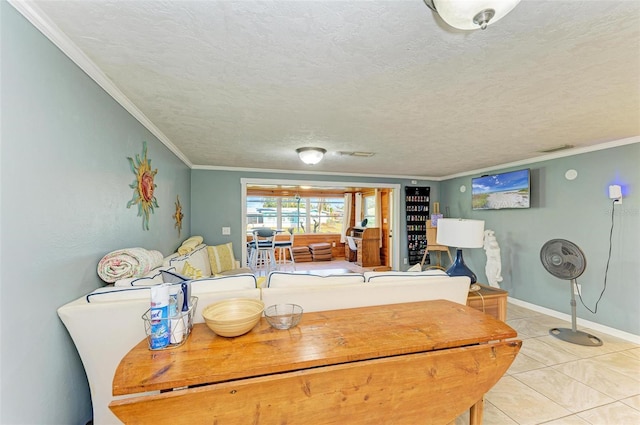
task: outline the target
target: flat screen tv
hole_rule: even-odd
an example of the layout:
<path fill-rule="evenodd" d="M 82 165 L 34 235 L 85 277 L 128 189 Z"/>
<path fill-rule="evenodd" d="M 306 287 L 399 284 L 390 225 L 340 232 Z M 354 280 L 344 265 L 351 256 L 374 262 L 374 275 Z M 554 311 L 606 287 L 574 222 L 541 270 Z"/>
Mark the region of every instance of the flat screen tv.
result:
<path fill-rule="evenodd" d="M 520 170 L 472 178 L 472 206 L 473 210 L 516 209 L 530 207 L 530 169 Z"/>

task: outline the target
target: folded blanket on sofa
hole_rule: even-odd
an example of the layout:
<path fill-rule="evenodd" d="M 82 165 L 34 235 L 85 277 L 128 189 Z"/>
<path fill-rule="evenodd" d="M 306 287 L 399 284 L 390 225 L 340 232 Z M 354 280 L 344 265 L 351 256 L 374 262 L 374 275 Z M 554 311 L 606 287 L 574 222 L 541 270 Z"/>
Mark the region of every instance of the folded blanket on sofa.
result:
<path fill-rule="evenodd" d="M 202 244 L 203 240 L 203 237 L 199 236 L 193 236 L 183 242 L 181 246 L 177 250 L 180 255 L 184 255 L 194 250 L 198 245 Z"/>
<path fill-rule="evenodd" d="M 108 283 L 113 283 L 120 279 L 143 276 L 151 270 L 161 266 L 163 261 L 163 256 L 160 251 L 152 250 L 148 250 L 136 247 L 137 248 L 129 248 L 113 251 L 104 256 L 100 261 L 97 268 L 98 275 L 104 281 Z"/>

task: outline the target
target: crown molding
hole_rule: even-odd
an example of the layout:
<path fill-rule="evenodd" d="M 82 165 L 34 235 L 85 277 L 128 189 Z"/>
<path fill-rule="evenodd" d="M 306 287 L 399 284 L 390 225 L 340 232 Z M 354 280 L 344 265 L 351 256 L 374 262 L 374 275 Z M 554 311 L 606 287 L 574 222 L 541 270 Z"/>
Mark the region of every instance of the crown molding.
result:
<path fill-rule="evenodd" d="M 575 148 L 564 150 L 554 153 L 539 156 L 534 158 L 530 158 L 513 162 L 480 169 L 473 170 L 441 177 L 436 181 L 443 181 L 460 177 L 480 174 L 501 169 L 526 165 L 571 156 L 613 148 L 636 143 L 640 143 L 640 135 L 627 138 L 598 144 L 582 148 Z"/>
<path fill-rule="evenodd" d="M 194 166 L 188 159 L 170 140 L 163 132 L 159 130 L 117 86 L 106 76 L 101 69 L 60 30 L 32 0 L 8 0 L 8 3 L 12 6 L 57 47 L 116 101 L 157 138 L 173 153 L 190 168 Z"/>
<path fill-rule="evenodd" d="M 443 179 L 439 177 L 417 176 L 401 175 L 379 174 L 354 173 L 338 172 L 330 172 L 306 170 L 267 169 L 254 168 L 238 167 L 214 166 L 210 166 L 194 165 L 191 169 L 198 170 L 228 171 L 243 172 L 268 173 L 292 174 L 338 176 L 360 177 L 379 178 L 386 178 L 416 180 L 439 181 Z"/>
<path fill-rule="evenodd" d="M 520 166 L 571 156 L 613 148 L 636 143 L 640 143 L 640 135 L 581 148 L 574 148 L 553 153 L 525 159 L 509 163 L 501 164 L 485 168 L 467 171 L 450 175 L 439 177 L 399 175 L 368 174 L 336 172 L 326 172 L 306 170 L 290 170 L 268 169 L 237 167 L 211 166 L 193 165 L 191 169 L 200 170 L 227 171 L 264 173 L 298 174 L 311 175 L 346 176 L 355 177 L 388 178 L 414 180 L 426 180 L 436 182 L 444 181 L 460 177 L 485 173 L 491 171 Z"/>

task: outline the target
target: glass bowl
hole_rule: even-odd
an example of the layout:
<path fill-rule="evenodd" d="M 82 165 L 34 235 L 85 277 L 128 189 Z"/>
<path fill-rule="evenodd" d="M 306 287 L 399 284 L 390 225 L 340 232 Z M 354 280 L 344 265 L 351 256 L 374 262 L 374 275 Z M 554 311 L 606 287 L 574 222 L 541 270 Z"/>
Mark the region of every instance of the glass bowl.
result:
<path fill-rule="evenodd" d="M 294 304 L 277 304 L 269 306 L 265 309 L 264 314 L 266 319 L 271 326 L 276 329 L 289 329 L 296 326 L 299 322 L 302 316 L 303 310 L 301 306 Z"/>

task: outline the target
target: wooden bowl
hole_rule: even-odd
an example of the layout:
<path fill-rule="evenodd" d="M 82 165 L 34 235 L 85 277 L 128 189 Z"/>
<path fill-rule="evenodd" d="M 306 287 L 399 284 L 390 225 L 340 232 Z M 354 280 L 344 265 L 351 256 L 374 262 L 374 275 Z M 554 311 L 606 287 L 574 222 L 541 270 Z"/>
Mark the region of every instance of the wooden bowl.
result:
<path fill-rule="evenodd" d="M 217 302 L 210 305 L 205 308 L 202 313 L 205 322 L 210 329 L 218 335 L 225 337 L 233 337 L 242 335 L 250 331 L 259 321 L 264 309 L 264 304 L 261 300 L 245 298 L 235 298 Z"/>

